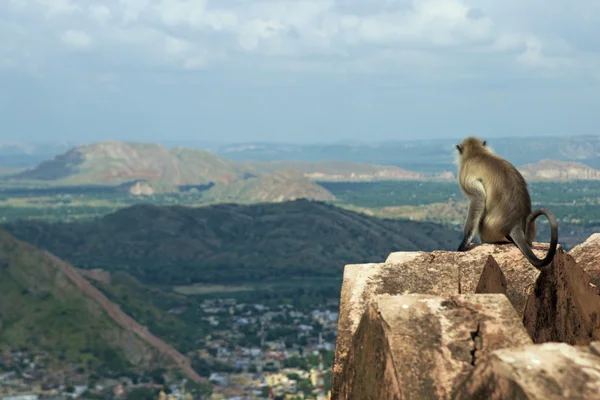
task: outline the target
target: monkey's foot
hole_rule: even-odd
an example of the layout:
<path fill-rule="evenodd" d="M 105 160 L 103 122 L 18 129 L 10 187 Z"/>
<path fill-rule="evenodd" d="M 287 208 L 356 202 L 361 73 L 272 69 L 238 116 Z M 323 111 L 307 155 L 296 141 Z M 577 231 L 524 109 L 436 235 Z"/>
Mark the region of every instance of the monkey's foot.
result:
<path fill-rule="evenodd" d="M 463 252 L 467 250 L 468 246 L 466 243 L 461 243 L 458 248 L 457 251 L 459 252 Z"/>

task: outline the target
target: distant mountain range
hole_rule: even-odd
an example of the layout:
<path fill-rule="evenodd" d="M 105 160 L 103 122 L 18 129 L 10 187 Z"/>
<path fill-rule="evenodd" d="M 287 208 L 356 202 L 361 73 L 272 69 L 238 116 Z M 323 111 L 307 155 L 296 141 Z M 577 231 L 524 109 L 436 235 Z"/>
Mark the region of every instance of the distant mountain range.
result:
<path fill-rule="evenodd" d="M 309 198 L 317 200 L 331 200 L 335 197 L 325 189 L 312 181 L 318 180 L 325 181 L 357 181 L 391 179 L 417 179 L 423 176 L 419 173 L 403 170 L 394 166 L 382 166 L 362 163 L 342 162 L 250 162 L 241 163 L 222 158 L 202 149 L 177 147 L 169 149 L 159 144 L 150 143 L 101 142 L 76 147 L 36 166 L 12 174 L 4 173 L 5 180 L 30 184 L 34 181 L 44 185 L 121 185 L 129 183 L 131 193 L 137 195 L 148 195 L 158 192 L 171 192 L 180 190 L 182 186 L 214 185 L 206 194 L 207 200 L 244 202 L 265 201 L 273 202 L 293 200 L 299 198 Z"/>
<path fill-rule="evenodd" d="M 31 351 L 47 351 L 55 365 L 60 362 L 79 364 L 87 373 L 114 374 L 145 371 L 163 366 L 180 367 L 193 380 L 202 380 L 191 368 L 189 360 L 169 345 L 154 336 L 143 327 L 123 312 L 83 278 L 73 267 L 50 254 L 11 236 L 5 230 L 0 230 L 0 353 L 5 350 L 24 349 Z"/>
<path fill-rule="evenodd" d="M 13 175 L 11 179 L 53 181 L 78 184 L 100 183 L 98 184 L 119 183 L 136 180 L 161 181 L 168 182 L 173 185 L 196 185 L 210 183 L 226 183 L 236 181 L 248 175 L 241 165 L 233 161 L 223 159 L 201 149 L 179 148 L 168 149 L 161 145 L 152 143 L 101 142 L 76 147 L 36 166 Z"/>
<path fill-rule="evenodd" d="M 399 141 L 393 141 L 366 143 L 357 143 L 309 144 L 305 145 L 258 143 L 236 144 L 221 146 L 215 150 L 215 154 L 237 161 L 317 161 L 330 160 L 360 162 L 395 166 L 424 173 L 439 173 L 443 171 L 455 171 L 453 161 L 455 152 L 454 145 L 460 142 L 461 138 L 450 139 Z M 531 164 L 546 159 L 561 161 L 577 161 L 594 168 L 600 168 L 600 136 L 521 137 L 487 138 L 482 136 L 498 154 L 517 165 Z"/>
<path fill-rule="evenodd" d="M 15 169 L 25 168 L 38 164 L 63 152 L 67 151 L 77 145 L 77 143 L 71 142 L 46 142 L 36 143 L 14 142 L 0 142 L 0 167 Z"/>
<path fill-rule="evenodd" d="M 97 221 L 77 223 L 49 223 L 32 220 L 14 221 L 3 226 L 17 237 L 72 261 L 78 267 L 89 269 L 95 268 L 128 272 L 144 283 L 155 283 L 163 285 L 180 285 L 198 282 L 206 283 L 261 282 L 276 279 L 290 279 L 294 277 L 340 277 L 344 264 L 356 262 L 382 261 L 391 251 L 449 249 L 456 247 L 460 234 L 451 229 L 437 224 L 402 220 L 384 220 L 349 211 L 320 202 L 299 200 L 285 203 L 249 205 L 225 204 L 194 208 L 175 206 L 161 207 L 149 205 L 137 205 L 120 210 Z"/>
<path fill-rule="evenodd" d="M 139 194 L 179 190 L 179 186 L 214 185 L 210 197 L 237 200 L 242 192 L 247 199 L 266 201 L 285 201 L 299 198 L 332 199 L 332 194 L 311 182 L 326 181 L 365 181 L 419 179 L 432 178 L 451 179 L 455 171 L 453 140 L 393 142 L 369 145 L 359 144 L 302 145 L 252 144 L 219 147 L 216 153 L 197 148 L 169 147 L 154 143 L 99 142 L 75 147 L 37 165 L 11 174 L 8 170 L 0 171 L 2 178 L 17 182 L 37 182 L 54 185 L 120 184 L 146 182 L 148 187 L 137 187 L 133 190 Z M 490 139 L 490 144 L 494 151 L 522 169 L 529 179 L 596 179 L 595 168 L 600 168 L 600 138 L 587 136 L 566 138 L 506 138 Z"/>

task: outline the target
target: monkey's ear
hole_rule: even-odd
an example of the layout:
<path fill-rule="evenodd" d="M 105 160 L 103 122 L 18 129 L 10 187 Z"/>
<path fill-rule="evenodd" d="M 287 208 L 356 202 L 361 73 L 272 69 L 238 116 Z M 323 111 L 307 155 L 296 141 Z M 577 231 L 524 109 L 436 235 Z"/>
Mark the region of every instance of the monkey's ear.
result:
<path fill-rule="evenodd" d="M 487 145 L 487 140 L 484 140 L 482 143 L 484 147 Z"/>
<path fill-rule="evenodd" d="M 463 153 L 463 149 L 460 145 L 456 145 L 456 148 L 461 155 Z"/>

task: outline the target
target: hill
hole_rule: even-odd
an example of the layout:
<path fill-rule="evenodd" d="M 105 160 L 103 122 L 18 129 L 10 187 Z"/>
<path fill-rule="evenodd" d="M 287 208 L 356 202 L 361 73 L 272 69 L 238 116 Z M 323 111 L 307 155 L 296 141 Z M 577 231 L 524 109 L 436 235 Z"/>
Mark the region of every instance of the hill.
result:
<path fill-rule="evenodd" d="M 225 160 L 201 149 L 172 148 L 168 149 L 158 144 L 150 143 L 130 143 L 107 141 L 76 147 L 36 166 L 12 176 L 11 179 L 53 181 L 82 184 L 91 183 L 120 183 L 137 180 L 166 181 L 174 185 L 204 184 L 211 182 L 230 182 L 243 177 L 242 169 L 237 163 Z"/>
<path fill-rule="evenodd" d="M 306 177 L 316 181 L 345 181 L 343 182 L 358 181 L 394 180 L 415 179 L 419 179 L 423 178 L 423 174 L 416 172 L 401 169 L 395 166 L 388 166 L 356 162 L 340 161 L 324 161 L 312 162 L 290 161 L 273 161 L 261 162 L 252 161 L 244 163 L 244 165 L 254 170 L 258 174 L 279 171 L 287 169 L 300 172 Z"/>
<path fill-rule="evenodd" d="M 449 249 L 456 246 L 460 236 L 457 232 L 437 224 L 402 220 L 384 220 L 360 214 L 322 203 L 305 200 L 297 200 L 292 202 L 250 205 L 225 204 L 195 208 L 176 206 L 161 207 L 148 205 L 137 205 L 117 211 L 96 221 L 75 223 L 49 223 L 33 220 L 12 222 L 5 225 L 6 229 L 16 236 L 70 260 L 79 268 L 98 268 L 128 272 L 144 283 L 154 283 L 168 285 L 183 285 L 200 282 L 209 283 L 260 282 L 271 279 L 288 279 L 308 277 L 340 277 L 344 264 L 383 260 L 391 251 Z"/>
<path fill-rule="evenodd" d="M 178 147 L 168 148 L 158 144 L 144 143 L 102 142 L 79 146 L 14 176 L 17 179 L 69 180 L 84 183 L 121 182 L 139 179 L 152 180 L 167 180 L 175 184 L 199 184 L 227 182 L 250 176 L 292 169 L 302 172 L 316 180 L 399 179 L 413 179 L 415 173 L 437 174 L 447 171 L 455 171 L 454 158 L 454 147 L 462 138 L 448 139 L 351 143 L 308 144 L 248 143 L 217 146 L 213 153 L 195 148 Z M 497 153 L 516 165 L 532 164 L 547 159 L 580 162 L 590 167 L 600 169 L 600 136 L 544 137 L 520 137 L 489 138 L 490 144 Z M 6 150 L 0 147 L 0 158 L 17 157 L 15 162 L 0 163 L 0 166 L 21 167 L 30 165 L 27 146 L 16 144 Z M 46 150 L 50 153 L 35 153 L 38 158 L 43 154 L 57 154 Z M 53 149 L 57 152 L 62 147 L 55 145 Z"/>
<path fill-rule="evenodd" d="M 578 162 L 569 162 L 550 160 L 545 159 L 533 164 L 527 164 L 518 168 L 527 181 L 538 181 L 542 180 L 553 181 L 578 180 L 596 180 L 600 179 L 600 171 Z"/>
<path fill-rule="evenodd" d="M 286 171 L 282 172 L 277 172 L 260 177 L 251 178 L 227 184 L 216 185 L 204 193 L 203 199 L 213 202 L 235 202 L 239 203 L 254 202 L 278 202 L 294 200 L 301 198 L 307 198 L 315 200 L 326 201 L 335 200 L 335 196 L 325 189 L 304 176 L 302 173 L 294 171 Z"/>
<path fill-rule="evenodd" d="M 85 370 L 99 374 L 119 374 L 178 364 L 194 378 L 195 374 L 189 367 L 189 361 L 168 345 L 153 336 L 95 289 L 70 266 L 53 256 L 13 237 L 0 229 L 0 353 L 5 350 L 23 349 L 46 352 L 52 355 L 51 359 L 79 365 Z"/>
<path fill-rule="evenodd" d="M 17 173 L 10 177 L 15 180 L 29 180 L 52 181 L 62 184 L 70 183 L 75 184 L 121 183 L 139 180 L 166 182 L 172 185 L 197 185 L 211 183 L 228 183 L 266 174 L 291 170 L 302 172 L 307 177 L 323 180 L 356 179 L 413 179 L 421 175 L 393 167 L 347 162 L 325 162 L 317 163 L 295 162 L 261 163 L 240 163 L 219 157 L 207 151 L 195 148 L 175 147 L 169 149 L 159 144 L 151 143 L 132 143 L 108 141 L 78 146 L 36 166 Z"/>

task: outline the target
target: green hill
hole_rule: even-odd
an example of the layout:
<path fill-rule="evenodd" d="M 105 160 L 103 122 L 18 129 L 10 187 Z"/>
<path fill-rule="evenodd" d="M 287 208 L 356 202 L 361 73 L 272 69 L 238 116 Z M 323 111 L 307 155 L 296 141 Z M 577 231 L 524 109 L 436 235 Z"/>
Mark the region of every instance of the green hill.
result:
<path fill-rule="evenodd" d="M 28 244 L 14 238 L 4 231 L 0 229 L 0 354 L 3 350 L 24 349 L 31 351 L 44 351 L 52 355 L 52 360 L 78 364 L 89 371 L 102 374 L 123 372 L 149 368 L 162 362 L 156 350 L 137 337 L 133 332 L 124 329 L 115 323 L 97 302 L 75 286 L 52 257 Z"/>
<path fill-rule="evenodd" d="M 292 202 L 250 205 L 225 204 L 196 208 L 176 206 L 161 207 L 148 205 L 136 205 L 108 215 L 96 221 L 76 223 L 51 223 L 39 221 L 16 221 L 6 224 L 5 228 L 16 236 L 69 260 L 78 267 L 128 272 L 144 283 L 183 285 L 200 282 L 205 283 L 264 282 L 270 280 L 309 277 L 340 277 L 344 264 L 383 261 L 391 251 L 449 249 L 456 247 L 459 233 L 437 224 L 404 220 L 384 220 L 360 214 L 319 202 L 298 200 Z"/>

